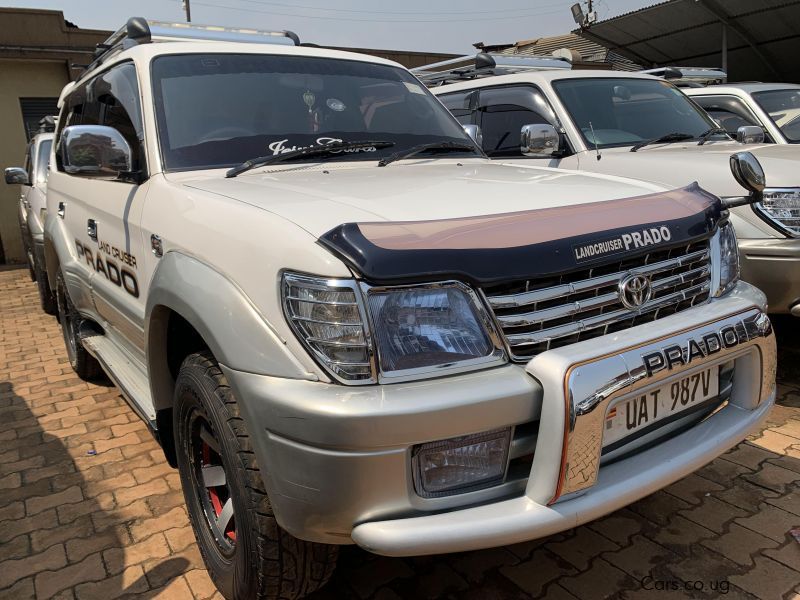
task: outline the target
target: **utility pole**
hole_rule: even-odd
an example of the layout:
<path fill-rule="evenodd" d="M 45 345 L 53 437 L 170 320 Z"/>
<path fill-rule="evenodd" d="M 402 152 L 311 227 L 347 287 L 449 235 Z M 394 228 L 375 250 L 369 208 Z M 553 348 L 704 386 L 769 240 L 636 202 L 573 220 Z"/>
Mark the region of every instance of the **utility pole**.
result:
<path fill-rule="evenodd" d="M 184 12 L 185 10 L 186 19 L 187 23 L 191 23 L 191 17 L 190 0 L 184 0 L 182 1 Z"/>

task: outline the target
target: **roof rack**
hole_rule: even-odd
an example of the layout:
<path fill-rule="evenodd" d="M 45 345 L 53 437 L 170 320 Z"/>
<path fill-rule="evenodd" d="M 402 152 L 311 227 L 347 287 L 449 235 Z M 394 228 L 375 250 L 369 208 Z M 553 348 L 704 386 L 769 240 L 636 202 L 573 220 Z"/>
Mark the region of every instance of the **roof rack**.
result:
<path fill-rule="evenodd" d="M 520 56 L 481 52 L 476 55 L 467 55 L 418 67 L 410 70 L 428 87 L 433 87 L 456 81 L 473 79 L 482 77 L 532 71 L 562 69 L 571 69 L 572 65 L 568 58 L 548 56 Z M 452 65 L 461 65 L 454 68 L 446 69 Z"/>
<path fill-rule="evenodd" d="M 723 83 L 727 81 L 727 73 L 719 68 L 695 67 L 679 67 L 669 66 L 639 71 L 640 73 L 649 74 L 669 80 L 676 80 L 672 82 L 679 87 L 699 87 L 712 84 Z"/>
<path fill-rule="evenodd" d="M 166 22 L 145 19 L 141 17 L 133 17 L 127 20 L 126 25 L 115 32 L 101 44 L 97 44 L 92 63 L 84 68 L 90 70 L 114 54 L 135 45 L 156 42 L 183 41 L 191 40 L 256 43 L 282 44 L 300 46 L 299 37 L 294 32 L 286 30 L 278 31 L 269 31 L 244 28 L 233 28 L 217 26 Z"/>
<path fill-rule="evenodd" d="M 50 133 L 54 132 L 57 123 L 58 117 L 54 115 L 47 115 L 39 120 L 37 133 Z"/>

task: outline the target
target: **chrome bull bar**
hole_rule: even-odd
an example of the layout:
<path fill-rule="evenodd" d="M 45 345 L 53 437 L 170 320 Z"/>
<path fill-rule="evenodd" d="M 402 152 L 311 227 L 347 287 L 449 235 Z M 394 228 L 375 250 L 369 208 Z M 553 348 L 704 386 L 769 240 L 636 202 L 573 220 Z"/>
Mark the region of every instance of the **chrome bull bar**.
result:
<path fill-rule="evenodd" d="M 526 369 L 543 383 L 546 391 L 541 423 L 542 429 L 563 422 L 560 468 L 556 471 L 535 458 L 528 484 L 527 495 L 549 505 L 581 493 L 596 484 L 599 475 L 605 417 L 610 405 L 622 397 L 635 394 L 643 388 L 681 378 L 701 367 L 708 367 L 736 360 L 735 371 L 742 372 L 728 402 L 745 409 L 753 410 L 768 398 L 773 388 L 776 368 L 774 335 L 768 316 L 756 307 L 745 311 L 707 322 L 642 343 L 635 344 L 597 357 L 580 358 L 572 363 L 564 354 L 548 361 L 548 352 L 533 359 Z M 558 436 L 557 430 L 546 433 L 541 430 L 536 452 L 540 452 L 539 444 L 554 446 Z M 548 395 L 547 385 L 563 388 Z M 555 414 L 558 402 L 562 403 L 563 416 Z M 544 454 L 553 455 L 542 448 Z M 557 478 L 553 487 L 553 475 Z"/>

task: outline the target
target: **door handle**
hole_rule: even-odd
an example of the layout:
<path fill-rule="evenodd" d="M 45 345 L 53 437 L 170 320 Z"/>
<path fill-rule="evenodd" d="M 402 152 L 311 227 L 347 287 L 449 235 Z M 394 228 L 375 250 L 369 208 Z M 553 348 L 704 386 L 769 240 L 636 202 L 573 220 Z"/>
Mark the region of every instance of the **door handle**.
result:
<path fill-rule="evenodd" d="M 65 215 L 65 211 L 66 207 L 65 203 L 61 200 L 58 204 L 57 213 L 58 216 L 63 219 Z"/>
<path fill-rule="evenodd" d="M 88 235 L 92 240 L 97 241 L 97 222 L 93 219 L 88 219 L 87 224 L 87 231 Z"/>

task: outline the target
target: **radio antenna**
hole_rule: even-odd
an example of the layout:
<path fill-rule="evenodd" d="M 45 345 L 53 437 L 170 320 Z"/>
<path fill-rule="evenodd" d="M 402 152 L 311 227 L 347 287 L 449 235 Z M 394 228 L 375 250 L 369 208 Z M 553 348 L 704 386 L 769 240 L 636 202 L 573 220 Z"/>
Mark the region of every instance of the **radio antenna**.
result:
<path fill-rule="evenodd" d="M 592 135 L 593 142 L 595 147 L 596 155 L 597 160 L 599 161 L 602 157 L 599 151 L 597 140 L 593 127 L 592 123 L 593 122 L 589 121 L 590 128 Z"/>

